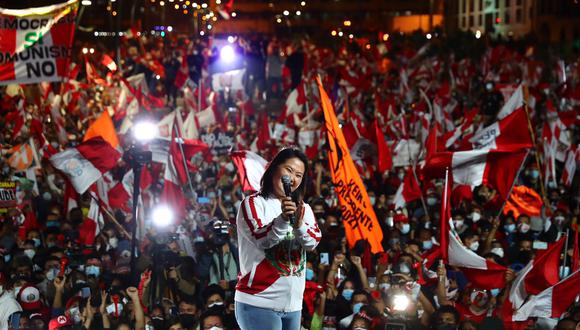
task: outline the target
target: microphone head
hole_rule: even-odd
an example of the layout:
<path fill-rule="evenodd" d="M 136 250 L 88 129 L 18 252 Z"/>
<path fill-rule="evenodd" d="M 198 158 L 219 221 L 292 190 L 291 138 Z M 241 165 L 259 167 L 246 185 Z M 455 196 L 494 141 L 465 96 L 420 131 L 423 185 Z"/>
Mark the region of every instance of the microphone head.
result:
<path fill-rule="evenodd" d="M 291 178 L 287 175 L 283 175 L 281 178 L 282 183 L 284 184 L 291 185 Z"/>

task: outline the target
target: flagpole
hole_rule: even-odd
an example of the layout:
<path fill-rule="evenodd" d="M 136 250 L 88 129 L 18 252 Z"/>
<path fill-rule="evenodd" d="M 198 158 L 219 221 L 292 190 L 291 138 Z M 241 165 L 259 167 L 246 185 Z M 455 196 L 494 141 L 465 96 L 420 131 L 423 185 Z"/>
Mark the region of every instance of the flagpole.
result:
<path fill-rule="evenodd" d="M 567 252 L 569 240 L 569 227 L 566 231 L 566 238 L 565 243 L 563 249 L 564 256 L 562 266 L 562 270 L 558 269 L 558 273 L 561 279 L 563 276 L 564 278 L 563 273 L 564 271 L 566 266 L 567 258 Z"/>
<path fill-rule="evenodd" d="M 544 201 L 547 199 L 546 193 L 543 181 L 543 177 L 540 165 L 538 150 L 536 143 L 535 133 L 534 133 L 531 121 L 529 114 L 528 105 L 528 99 L 529 93 L 528 88 L 525 84 L 523 87 L 524 99 L 524 108 L 526 115 L 527 120 L 528 128 L 532 141 L 533 147 L 535 151 L 535 157 L 536 165 L 538 169 L 539 173 L 539 182 L 542 196 Z"/>
<path fill-rule="evenodd" d="M 185 155 L 182 144 L 183 140 L 180 133 L 179 129 L 175 123 L 174 121 L 173 127 L 174 131 L 175 129 L 177 134 L 179 141 L 177 141 L 179 146 L 183 161 L 184 168 L 187 176 L 189 188 L 190 188 L 191 196 L 194 196 L 194 191 L 191 178 L 190 179 L 190 174 L 188 169 L 187 164 L 185 157 Z M 180 112 L 176 113 L 176 116 L 181 116 Z"/>
<path fill-rule="evenodd" d="M 117 227 L 128 239 L 132 239 L 132 237 L 117 221 L 114 217 L 107 209 L 103 207 L 98 207 L 104 212 L 102 213 L 106 214 L 110 221 L 114 223 Z M 92 194 L 90 194 L 88 195 L 96 201 L 96 202 L 100 204 L 98 199 Z"/>
<path fill-rule="evenodd" d="M 513 182 L 512 183 L 508 192 L 507 197 L 504 201 L 496 217 L 498 217 L 501 215 L 504 208 L 508 200 L 516 181 L 520 174 L 526 161 L 530 151 L 530 149 L 528 149 L 526 154 L 517 172 Z"/>
<path fill-rule="evenodd" d="M 442 221 L 439 227 L 440 231 L 439 243 L 442 248 L 442 258 L 444 262 L 448 262 L 448 255 L 447 251 L 448 247 L 444 246 L 443 242 L 448 242 L 448 237 L 449 233 L 443 231 L 444 226 L 442 225 L 446 222 L 449 223 L 449 219 L 445 219 L 447 213 L 447 207 L 451 207 L 451 202 L 448 203 L 449 195 L 448 197 L 449 173 L 449 167 L 446 167 L 445 174 L 445 181 L 443 199 L 441 202 L 441 208 L 440 221 Z"/>

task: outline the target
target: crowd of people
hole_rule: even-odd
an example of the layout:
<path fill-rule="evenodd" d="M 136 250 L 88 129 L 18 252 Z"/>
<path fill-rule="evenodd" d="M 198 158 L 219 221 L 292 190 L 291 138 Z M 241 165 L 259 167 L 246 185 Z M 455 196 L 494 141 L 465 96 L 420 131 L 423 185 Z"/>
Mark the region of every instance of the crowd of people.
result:
<path fill-rule="evenodd" d="M 243 191 L 228 151 L 210 149 L 191 158 L 190 183 L 182 188 L 188 204 L 173 226 L 163 229 L 153 227 L 147 217 L 163 188 L 163 165 L 152 162 L 146 165 L 151 175 L 145 203 L 145 231 L 133 266 L 131 262 L 131 211 L 101 204 L 104 221 L 93 243 L 88 246 L 80 228 L 87 219 L 92 198 L 89 192 L 77 197 L 77 207 L 69 207 L 66 178 L 48 161 L 51 154 L 80 144 L 90 123 L 104 111 L 109 111 L 118 131 L 121 148 L 127 150 L 132 138 L 121 128 L 132 115 L 127 102 L 119 102 L 125 84 L 132 85 L 131 77 L 143 73 L 144 79 L 132 92 L 139 103 L 139 113 L 160 120 L 179 107 L 183 116 L 213 107 L 215 119 L 206 125 L 198 121 L 198 135 L 220 132 L 232 137 L 231 150 L 253 150 L 270 161 L 282 146 L 295 145 L 308 155 L 304 201 L 309 204 L 322 237 L 316 249 L 307 252 L 303 271 L 306 281 L 301 314 L 301 329 L 580 329 L 580 304 L 573 302 L 559 318 L 536 317 L 516 323 L 503 313 L 514 277 L 537 255 L 567 234 L 559 265 L 561 279 L 577 271 L 577 244 L 580 191 L 574 165 L 578 160 L 578 103 L 580 99 L 580 48 L 545 48 L 533 41 L 477 39 L 468 34 L 450 38 L 439 32 L 427 41 L 422 34 L 383 36 L 380 41 L 351 40 L 324 47 L 309 39 L 281 40 L 257 37 L 239 38 L 232 43 L 241 60 L 239 68 L 246 68 L 242 90 L 212 90 L 212 76 L 218 73 L 219 50 L 209 39 L 144 36 L 124 41 L 118 69 L 112 72 L 101 62 L 102 54 L 115 54 L 101 44 L 76 43 L 70 79 L 62 83 L 0 87 L 2 133 L 2 183 L 17 182 L 15 203 L 0 213 L 0 329 L 152 329 L 156 330 L 237 329 L 234 296 L 241 268 L 236 218 L 249 191 Z M 456 187 L 451 195 L 453 224 L 463 244 L 476 254 L 506 267 L 504 287 L 488 290 L 472 285 L 462 270 L 428 258 L 439 246 L 440 211 L 445 179 L 425 176 L 420 170 L 428 128 L 439 125 L 442 149 L 457 150 L 476 130 L 495 121 L 497 113 L 520 83 L 529 89 L 529 114 L 536 143 L 513 184 L 540 197 L 540 212 L 501 212 L 493 187 Z M 351 150 L 383 234 L 383 253 L 372 254 L 367 241 L 347 242 L 338 196 L 335 192 L 326 153 L 324 119 L 314 79 L 320 75 L 348 139 L 354 134 Z M 393 153 L 393 166 L 380 172 L 373 142 L 359 148 L 360 140 L 368 141 L 376 121 Z M 409 175 L 417 176 L 421 197 L 395 207 L 396 192 Z M 15 146 L 34 140 L 39 157 L 22 169 L 12 157 Z M 131 167 L 122 159 L 111 172 L 111 178 L 119 182 Z M 555 135 L 556 149 L 551 159 L 544 145 Z M 64 97 L 54 112 L 50 102 L 59 92 Z M 297 89 L 299 96 L 290 103 L 288 95 Z M 82 47 L 96 50 L 83 55 Z M 35 121 L 43 127 L 39 135 Z M 276 126 L 284 125 L 279 135 Z"/>

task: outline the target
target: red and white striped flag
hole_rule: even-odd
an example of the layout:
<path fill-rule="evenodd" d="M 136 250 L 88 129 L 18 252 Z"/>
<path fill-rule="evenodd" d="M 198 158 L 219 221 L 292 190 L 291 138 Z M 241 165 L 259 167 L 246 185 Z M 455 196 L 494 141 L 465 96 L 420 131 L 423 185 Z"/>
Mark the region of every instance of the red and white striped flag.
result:
<path fill-rule="evenodd" d="M 528 130 L 526 114 L 524 110 L 520 108 L 503 118 L 486 127 L 479 131 L 470 139 L 473 149 L 514 149 L 531 148 L 533 144 L 529 130 Z"/>
<path fill-rule="evenodd" d="M 521 307 L 517 310 L 513 318 L 516 321 L 524 321 L 533 317 L 558 318 L 572 305 L 579 294 L 578 288 L 580 287 L 580 271 L 577 271 L 572 275 L 561 281 L 555 285 L 548 288 L 530 299 Z"/>
<path fill-rule="evenodd" d="M 580 149 L 578 149 L 577 145 L 573 145 L 568 151 L 566 155 L 563 172 L 562 171 L 561 181 L 566 187 L 571 187 L 576 171 L 577 164 L 580 160 Z"/>
<path fill-rule="evenodd" d="M 61 4 L 35 8 L 21 9 L 8 9 L 0 8 L 0 21 L 4 24 L 0 25 L 0 53 L 4 54 L 4 59 L 0 65 L 0 85 L 15 83 L 22 83 L 27 84 L 43 82 L 58 81 L 66 78 L 70 59 L 69 55 L 74 37 L 76 12 L 79 4 L 78 0 L 69 0 L 68 2 Z"/>
<path fill-rule="evenodd" d="M 413 168 L 410 166 L 406 173 L 403 181 L 396 192 L 394 199 L 395 209 L 405 207 L 407 203 L 421 198 L 421 190 L 413 172 Z"/>
<path fill-rule="evenodd" d="M 104 218 L 99 205 L 98 198 L 97 194 L 91 191 L 91 198 L 89 211 L 87 216 L 84 220 L 79 227 L 79 239 L 81 243 L 87 246 L 90 246 L 94 244 L 95 238 L 99 233 L 101 229 L 104 225 Z"/>
<path fill-rule="evenodd" d="M 102 55 L 101 64 L 107 67 L 111 72 L 115 72 L 118 69 L 116 64 L 110 56 L 106 54 L 104 54 Z"/>
<path fill-rule="evenodd" d="M 61 171 L 67 176 L 77 192 L 82 194 L 106 172 L 113 168 L 122 155 L 108 143 L 100 137 L 95 137 L 80 144 L 73 148 L 69 148 L 59 153 L 52 156 L 50 160 L 54 167 Z"/>
<path fill-rule="evenodd" d="M 515 91 L 504 105 L 497 115 L 497 119 L 500 120 L 506 117 L 513 112 L 518 109 L 523 107 L 525 103 L 523 86 L 519 85 Z"/>
<path fill-rule="evenodd" d="M 520 271 L 512 284 L 508 298 L 514 312 L 521 307 L 529 295 L 535 295 L 555 284 L 560 280 L 558 272 L 560 263 L 560 254 L 566 239 L 564 235 L 560 240 L 553 244 L 546 250 L 542 253 L 538 253 L 534 259 L 532 260 Z"/>
<path fill-rule="evenodd" d="M 245 192 L 252 191 L 260 191 L 261 186 L 260 182 L 267 165 L 267 161 L 257 154 L 250 151 L 234 151 L 230 155 L 237 169 L 238 178 L 242 186 L 242 190 Z"/>
<path fill-rule="evenodd" d="M 469 185 L 473 187 L 483 184 L 491 185 L 500 195 L 504 199 L 508 198 L 509 191 L 522 164 L 529 150 L 503 150 L 493 149 L 491 150 L 474 150 L 455 152 L 440 152 L 435 154 L 427 160 L 423 170 L 426 175 L 433 177 L 439 177 L 443 176 L 446 167 L 450 169 L 452 178 L 454 183 Z"/>

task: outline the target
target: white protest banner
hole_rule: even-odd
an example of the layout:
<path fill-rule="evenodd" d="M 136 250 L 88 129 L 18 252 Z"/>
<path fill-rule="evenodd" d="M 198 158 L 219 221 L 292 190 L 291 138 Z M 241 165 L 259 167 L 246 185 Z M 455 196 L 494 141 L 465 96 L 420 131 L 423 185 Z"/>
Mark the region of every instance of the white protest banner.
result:
<path fill-rule="evenodd" d="M 78 7 L 78 0 L 71 0 L 62 4 L 35 8 L 21 9 L 17 10 L 0 8 L 0 86 L 14 83 L 27 84 L 42 82 L 59 81 L 67 75 L 67 68 L 72 51 L 72 45 L 75 27 L 75 20 Z"/>
<path fill-rule="evenodd" d="M 212 75 L 212 87 L 213 91 L 219 91 L 223 90 L 227 88 L 231 90 L 240 90 L 244 89 L 243 83 L 243 78 L 245 73 L 245 69 L 241 69 L 239 70 L 235 70 L 222 73 L 216 73 Z"/>

